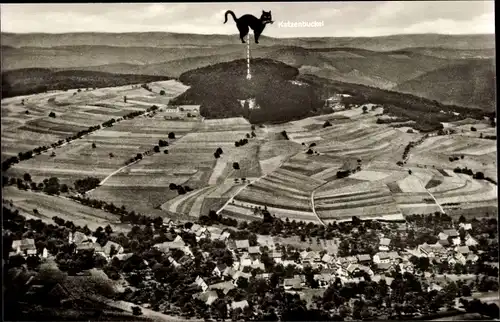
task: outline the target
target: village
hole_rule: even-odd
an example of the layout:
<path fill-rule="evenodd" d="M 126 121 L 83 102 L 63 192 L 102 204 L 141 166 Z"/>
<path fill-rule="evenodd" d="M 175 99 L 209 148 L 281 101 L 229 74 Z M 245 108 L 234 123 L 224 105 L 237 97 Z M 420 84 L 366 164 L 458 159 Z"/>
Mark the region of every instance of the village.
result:
<path fill-rule="evenodd" d="M 155 240 L 161 235 L 164 242 L 151 244 L 153 250 L 163 259 L 162 264 L 173 271 L 186 269 L 196 264 L 204 273 L 195 276 L 188 287 L 193 299 L 199 300 L 209 307 L 222 298 L 228 298 L 226 313 L 251 311 L 258 306 L 246 298 L 232 294 L 258 280 L 270 281 L 286 293 L 306 299 L 308 308 L 314 308 L 318 299 L 329 289 L 340 289 L 345 286 L 383 283 L 396 292 L 395 280 L 406 278 L 418 280 L 424 293 L 440 294 L 449 293 L 451 283 L 455 289 L 460 286 L 455 294 L 453 304 L 438 309 L 442 311 L 453 308 L 460 309 L 458 297 L 469 297 L 478 292 L 498 291 L 498 258 L 488 259 L 491 254 L 486 250 L 497 245 L 496 237 L 480 228 L 485 221 L 466 222 L 462 219 L 446 229 L 441 229 L 433 236 L 411 248 L 402 246 L 400 241 L 421 230 L 416 224 L 421 218 L 415 216 L 414 221 L 410 220 L 403 223 L 378 223 L 379 229 L 366 229 L 367 224 L 351 227 L 348 234 L 356 236 L 361 229 L 376 237 L 377 242 L 374 249 L 368 253 L 359 253 L 346 248 L 346 242 L 340 242 L 340 236 L 333 239 L 329 247 L 322 250 L 313 250 L 313 243 L 302 242 L 303 248 L 288 245 L 279 237 L 259 234 L 241 239 L 241 231 L 219 225 L 202 225 L 198 223 L 180 223 L 165 219 L 161 228 L 147 227 Z M 78 231 L 69 233 L 67 242 L 74 245 L 75 253 L 91 252 L 108 266 L 121 266 L 115 263 L 129 260 L 139 253 L 133 251 L 131 245 L 121 245 L 110 238 L 102 247 L 95 236 Z M 126 272 L 120 271 L 114 279 L 120 279 L 129 296 L 142 290 L 154 290 L 166 285 L 162 273 L 158 269 L 159 261 L 155 260 L 151 263 L 144 259 L 142 264 Z M 39 256 L 44 261 L 55 257 L 45 248 L 37 250 L 34 239 L 13 240 L 11 256 Z M 164 301 L 157 299 L 155 304 L 136 299 L 135 304 L 158 311 L 186 316 L 193 314 L 173 307 Z M 366 299 L 361 293 L 352 297 L 345 305 L 354 310 L 355 300 Z M 424 310 L 414 309 L 405 313 L 407 317 L 424 315 Z M 488 273 L 478 271 L 477 267 L 488 267 Z M 109 276 L 114 275 L 105 265 L 104 270 Z M 273 276 L 279 270 L 283 271 L 280 277 Z M 330 310 L 339 315 L 339 307 Z"/>

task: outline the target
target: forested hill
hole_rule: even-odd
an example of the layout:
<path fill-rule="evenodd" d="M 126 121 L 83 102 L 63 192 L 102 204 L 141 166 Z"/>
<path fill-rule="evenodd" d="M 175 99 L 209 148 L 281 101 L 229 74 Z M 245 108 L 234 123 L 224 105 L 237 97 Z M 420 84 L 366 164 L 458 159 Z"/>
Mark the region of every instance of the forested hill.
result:
<path fill-rule="evenodd" d="M 225 63 L 217 64 L 189 71 L 180 76 L 180 81 L 192 87 L 175 99 L 173 103 L 182 104 L 201 104 L 201 114 L 208 118 L 244 116 L 254 123 L 265 122 L 283 122 L 303 118 L 323 107 L 323 102 L 310 85 L 293 82 L 299 73 L 298 69 L 278 61 L 267 59 L 251 59 L 252 80 L 246 80 L 247 71 L 246 60 L 241 59 Z M 253 97 L 260 108 L 251 110 L 242 106 L 238 100 L 249 99 Z"/>

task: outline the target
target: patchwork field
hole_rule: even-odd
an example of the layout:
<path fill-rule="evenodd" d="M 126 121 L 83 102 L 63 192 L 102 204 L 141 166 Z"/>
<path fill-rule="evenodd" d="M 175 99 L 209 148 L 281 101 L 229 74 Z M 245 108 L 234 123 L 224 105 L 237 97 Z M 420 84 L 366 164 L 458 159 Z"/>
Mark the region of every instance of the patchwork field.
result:
<path fill-rule="evenodd" d="M 245 118 L 207 119 L 197 116 L 200 106 L 182 106 L 177 110 L 166 107 L 170 99 L 185 91 L 187 87 L 176 81 L 150 83 L 151 92 L 137 85 L 78 91 L 74 90 L 46 93 L 2 100 L 2 160 L 35 147 L 51 144 L 114 118 L 117 122 L 110 127 L 102 127 L 89 134 L 12 166 L 7 172 L 8 176 L 21 177 L 28 172 L 36 183 L 53 176 L 70 186 L 78 179 L 89 176 L 100 178 L 102 184 L 88 193 L 89 197 L 106 201 L 145 214 L 187 219 L 209 214 L 210 209 L 236 219 L 254 220 L 262 217 L 257 210 L 266 208 L 277 217 L 306 222 L 327 223 L 334 221 L 351 220 L 352 216 L 400 221 L 404 215 L 462 208 L 482 209 L 496 204 L 497 185 L 453 172 L 456 167 L 468 167 L 496 180 L 496 140 L 478 138 L 480 133 L 491 135 L 489 125 L 477 122 L 477 131 L 470 131 L 471 120 L 446 124 L 445 128 L 456 128 L 455 135 L 431 136 L 411 149 L 406 164 L 398 165 L 408 144 L 423 137 L 422 132 L 407 133 L 407 128 L 396 128 L 376 122 L 382 110 L 378 109 L 364 113 L 358 108 L 281 124 L 251 125 Z M 82 209 L 75 213 L 75 219 L 112 220 L 100 213 L 85 214 Z M 28 212 L 34 204 L 18 196 L 19 205 Z M 132 112 L 143 113 L 130 120 L 122 117 Z M 337 178 L 338 171 L 349 171 L 348 178 Z M 160 139 L 169 144 L 153 152 Z M 56 213 L 64 208 L 50 210 L 47 203 L 46 213 Z M 140 152 L 143 159 L 128 164 Z M 238 146 L 234 143 L 247 138 L 247 144 Z M 154 104 L 159 108 L 153 112 L 146 111 Z M 38 193 L 34 199 L 39 204 L 43 204 Z M 48 117 L 49 112 L 54 112 L 56 117 Z M 220 147 L 222 154 L 214 154 Z"/>
<path fill-rule="evenodd" d="M 83 226 L 87 225 L 92 230 L 96 230 L 99 226 L 104 227 L 109 224 L 116 231 L 127 231 L 130 227 L 119 222 L 119 217 L 102 210 L 96 209 L 82 205 L 70 199 L 54 196 L 50 196 L 45 194 L 19 190 L 13 187 L 8 187 L 3 190 L 3 194 L 2 199 L 12 201 L 15 208 L 22 214 L 28 218 L 39 219 L 49 223 L 53 223 L 52 219 L 55 215 L 65 220 L 69 220 L 73 221 L 75 225 Z M 36 209 L 38 213 L 33 212 Z"/>

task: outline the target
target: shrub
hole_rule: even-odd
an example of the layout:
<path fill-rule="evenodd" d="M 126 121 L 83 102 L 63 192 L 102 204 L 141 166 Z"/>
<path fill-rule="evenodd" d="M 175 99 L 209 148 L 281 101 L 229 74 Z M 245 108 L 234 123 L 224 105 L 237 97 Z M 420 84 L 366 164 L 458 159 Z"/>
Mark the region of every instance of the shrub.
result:
<path fill-rule="evenodd" d="M 49 115 L 49 117 L 55 118 L 56 116 L 57 115 L 53 112 L 50 112 Z"/>
<path fill-rule="evenodd" d="M 132 309 L 133 315 L 140 316 L 138 315 L 142 315 L 142 309 L 140 307 L 136 306 L 132 307 Z"/>
<path fill-rule="evenodd" d="M 233 169 L 237 170 L 240 169 L 239 163 L 237 162 L 233 162 Z"/>
<path fill-rule="evenodd" d="M 327 121 L 323 124 L 323 128 L 329 127 L 333 125 L 328 121 Z"/>

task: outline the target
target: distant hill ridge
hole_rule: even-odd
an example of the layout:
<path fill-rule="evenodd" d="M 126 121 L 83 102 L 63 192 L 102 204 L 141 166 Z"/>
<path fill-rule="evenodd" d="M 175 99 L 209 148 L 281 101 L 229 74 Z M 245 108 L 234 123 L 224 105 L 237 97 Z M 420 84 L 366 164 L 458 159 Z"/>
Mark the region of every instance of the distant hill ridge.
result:
<path fill-rule="evenodd" d="M 101 45 L 135 47 L 156 47 L 178 45 L 195 45 L 199 46 L 237 44 L 237 35 L 172 33 L 168 32 L 107 33 L 62 33 L 58 34 L 36 33 L 19 34 L 1 32 L 1 41 L 3 45 L 18 47 L 49 47 L 65 45 L 69 46 L 80 45 Z M 351 47 L 375 50 L 393 50 L 410 47 L 433 47 L 437 44 L 442 47 L 460 49 L 476 49 L 495 48 L 495 36 L 491 34 L 465 35 L 421 34 L 408 34 L 406 35 L 395 35 L 375 37 L 315 37 L 277 38 L 262 36 L 261 45 L 269 43 L 277 45 L 293 45 L 309 47 Z"/>

